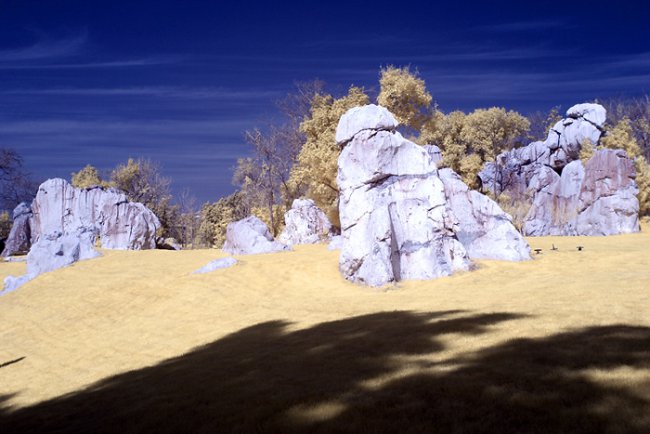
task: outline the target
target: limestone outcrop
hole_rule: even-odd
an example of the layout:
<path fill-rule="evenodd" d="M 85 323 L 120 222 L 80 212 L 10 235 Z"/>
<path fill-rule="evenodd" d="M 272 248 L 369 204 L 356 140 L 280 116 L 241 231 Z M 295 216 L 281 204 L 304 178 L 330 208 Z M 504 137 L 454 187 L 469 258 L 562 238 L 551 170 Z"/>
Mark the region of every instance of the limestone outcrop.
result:
<path fill-rule="evenodd" d="M 32 242 L 36 241 L 41 234 L 50 234 L 58 232 L 65 234 L 73 234 L 79 232 L 82 228 L 98 237 L 102 247 L 110 249 L 130 249 L 135 250 L 156 248 L 156 231 L 160 226 L 160 222 L 153 212 L 140 203 L 129 201 L 124 193 L 117 190 L 98 187 L 83 189 L 75 188 L 63 179 L 51 179 L 41 184 L 32 205 Z"/>
<path fill-rule="evenodd" d="M 28 240 L 29 252 L 27 256 L 27 274 L 19 277 L 8 277 L 5 281 L 5 291 L 10 291 L 41 274 L 73 263 L 79 260 L 92 258 L 98 255 L 94 248 L 98 240 L 103 248 L 116 249 L 152 249 L 156 247 L 156 231 L 160 225 L 158 218 L 150 210 L 140 203 L 129 202 L 124 194 L 116 190 L 97 187 L 86 189 L 75 188 L 63 179 L 50 179 L 40 185 L 36 196 L 30 207 L 24 206 L 17 208 L 17 213 L 12 230 L 11 244 L 24 246 Z M 5 249 L 5 253 L 10 255 L 16 252 Z M 17 226 L 17 221 L 22 223 Z"/>
<path fill-rule="evenodd" d="M 68 266 L 80 260 L 89 259 L 99 256 L 99 253 L 93 248 L 94 235 L 90 232 L 83 232 L 75 234 L 64 234 L 60 232 L 55 232 L 38 237 L 40 238 L 32 245 L 27 256 L 27 274 L 18 277 L 8 276 L 4 281 L 4 287 L 3 292 L 10 292 L 41 274 Z"/>
<path fill-rule="evenodd" d="M 7 257 L 18 254 L 26 254 L 30 249 L 32 236 L 31 231 L 31 223 L 32 213 L 30 204 L 26 202 L 21 202 L 13 211 L 13 216 L 12 214 L 13 223 L 4 248 L 1 254 L 2 257 Z"/>
<path fill-rule="evenodd" d="M 579 104 L 567 109 L 566 118 L 556 123 L 550 130 L 546 140 L 500 154 L 495 163 L 488 163 L 479 174 L 484 189 L 506 194 L 533 203 L 524 219 L 523 234 L 533 236 L 556 235 L 609 235 L 639 231 L 637 190 L 633 163 L 622 151 L 598 150 L 584 166 L 578 157 L 583 144 L 597 145 L 604 131 L 603 126 L 606 119 L 606 110 L 598 104 Z"/>
<path fill-rule="evenodd" d="M 487 163 L 479 175 L 484 190 L 503 192 L 506 191 L 512 194 L 525 194 L 533 177 L 537 174 L 543 166 L 549 167 L 559 173 L 570 162 L 579 159 L 579 153 L 583 143 L 589 142 L 593 145 L 597 144 L 602 134 L 606 115 L 605 109 L 597 104 L 579 104 L 567 109 L 566 118 L 559 121 L 551 128 L 545 141 L 532 142 L 527 146 L 510 150 L 499 155 L 496 163 Z"/>
<path fill-rule="evenodd" d="M 635 175 L 634 162 L 621 150 L 602 149 L 597 151 L 584 166 L 580 160 L 573 161 L 563 168 L 562 175 L 549 176 L 541 189 L 535 196 L 533 203 L 524 223 L 524 232 L 532 236 L 541 235 L 612 235 L 639 231 L 637 187 L 634 181 Z"/>
<path fill-rule="evenodd" d="M 467 270 L 471 264 L 465 249 L 455 236 L 454 228 L 455 220 L 448 207 L 442 181 L 438 178 L 436 166 L 425 149 L 405 139 L 393 129 L 398 125 L 388 110 L 378 106 L 370 105 L 353 109 L 342 116 L 337 131 L 337 142 L 345 146 L 339 157 L 337 183 L 340 190 L 339 208 L 342 240 L 339 268 L 345 278 L 354 282 L 377 286 L 404 279 L 429 279 L 449 275 L 457 270 Z"/>
<path fill-rule="evenodd" d="M 293 201 L 292 208 L 284 214 L 285 224 L 285 228 L 279 236 L 278 241 L 284 244 L 290 245 L 303 244 L 312 244 L 322 242 L 327 240 L 333 236 L 333 226 L 323 211 L 318 208 L 312 199 L 297 199 Z"/>
<path fill-rule="evenodd" d="M 290 250 L 290 247 L 274 240 L 266 224 L 254 216 L 250 216 L 244 219 L 228 224 L 226 231 L 226 240 L 223 246 L 223 250 L 231 254 L 255 254 L 276 252 Z"/>
<path fill-rule="evenodd" d="M 519 232 L 513 225 L 511 216 L 504 212 L 493 200 L 477 191 L 470 189 L 455 172 L 450 169 L 446 168 L 439 170 L 439 176 L 443 183 L 446 196 L 450 207 L 457 222 L 455 233 L 459 241 L 465 248 L 471 259 L 491 259 L 513 261 L 518 261 L 530 259 L 530 247 Z"/>

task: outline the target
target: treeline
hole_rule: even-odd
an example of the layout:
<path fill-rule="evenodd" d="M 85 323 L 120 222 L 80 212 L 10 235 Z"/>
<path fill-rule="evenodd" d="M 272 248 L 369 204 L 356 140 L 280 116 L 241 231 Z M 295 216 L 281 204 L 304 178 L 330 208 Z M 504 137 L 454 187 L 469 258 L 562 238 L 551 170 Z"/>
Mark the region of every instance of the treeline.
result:
<path fill-rule="evenodd" d="M 129 200 L 142 203 L 154 212 L 160 221 L 161 226 L 157 235 L 164 238 L 174 238 L 187 246 L 191 246 L 199 225 L 198 218 L 195 208 L 195 200 L 186 191 L 174 201 L 171 192 L 171 179 L 162 175 L 162 170 L 159 164 L 151 160 L 141 158 L 136 160 L 131 158 L 125 163 L 117 165 L 109 174 L 108 179 L 104 179 L 96 168 L 89 164 L 79 171 L 71 174 L 71 184 L 78 188 L 89 188 L 97 186 L 114 188 L 123 191 Z"/>
<path fill-rule="evenodd" d="M 233 182 L 239 187 L 237 192 L 214 203 L 204 205 L 201 211 L 200 235 L 202 243 L 220 246 L 224 239 L 225 229 L 229 222 L 254 214 L 266 222 L 275 235 L 282 230 L 284 212 L 290 207 L 293 199 L 303 196 L 311 198 L 323 209 L 334 224 L 338 226 L 338 188 L 336 184 L 337 161 L 340 150 L 335 142 L 335 130 L 340 116 L 352 107 L 375 102 L 389 109 L 402 124 L 402 134 L 418 144 L 434 144 L 442 148 L 443 165 L 456 171 L 471 188 L 479 187 L 478 173 L 486 162 L 493 161 L 499 153 L 535 140 L 544 140 L 552 126 L 563 117 L 559 107 L 553 107 L 547 112 L 534 112 L 527 117 L 514 111 L 497 107 L 477 109 L 469 113 L 459 111 L 443 112 L 438 106 L 418 73 L 407 67 L 398 68 L 390 66 L 380 70 L 379 90 L 374 102 L 364 88 L 351 86 L 346 94 L 336 97 L 326 92 L 323 83 L 318 81 L 297 86 L 297 90 L 278 105 L 287 120 L 286 124 L 270 126 L 263 131 L 257 129 L 244 133 L 247 141 L 254 151 L 253 157 L 238 160 Z M 650 169 L 647 162 L 650 155 L 650 96 L 636 99 L 616 99 L 597 101 L 608 109 L 607 135 L 598 146 L 625 149 L 636 164 L 641 214 L 650 215 Z M 529 208 L 504 195 L 496 198 L 502 206 L 513 214 Z M 585 144 L 584 159 L 595 149 L 593 144 Z"/>
<path fill-rule="evenodd" d="M 374 99 L 365 88 L 352 85 L 344 95 L 331 95 L 322 81 L 297 84 L 295 90 L 277 103 L 283 122 L 244 132 L 245 144 L 250 147 L 252 157 L 238 159 L 232 181 L 238 187 L 235 193 L 196 209 L 196 202 L 188 192 L 172 200 L 169 178 L 162 176 L 160 167 L 149 159 L 129 160 L 113 169 L 105 181 L 94 167 L 88 166 L 72 174 L 72 184 L 78 187 L 109 186 L 123 190 L 131 200 L 142 202 L 158 215 L 162 224 L 161 236 L 174 237 L 187 247 L 222 246 L 227 224 L 252 214 L 266 222 L 275 236 L 280 232 L 284 223 L 283 216 L 295 198 L 308 197 L 314 200 L 335 225 L 339 225 L 338 212 L 337 160 L 340 150 L 335 141 L 335 132 L 340 116 L 353 107 L 375 102 L 389 109 L 400 122 L 403 135 L 416 143 L 437 145 L 442 149 L 443 166 L 452 168 L 473 188 L 479 187 L 478 173 L 486 162 L 493 161 L 499 153 L 535 140 L 545 140 L 550 127 L 563 117 L 559 106 L 544 112 L 535 112 L 525 116 L 515 111 L 497 107 L 477 109 L 469 113 L 459 111 L 443 112 L 438 106 L 419 74 L 409 68 L 389 66 L 380 70 L 378 90 Z M 624 149 L 635 162 L 642 215 L 650 215 L 650 169 L 647 162 L 650 158 L 650 95 L 639 98 L 596 100 L 608 110 L 607 134 L 598 146 Z M 496 198 L 508 212 L 516 214 L 518 209 L 526 209 L 505 196 Z M 581 158 L 587 158 L 594 150 L 594 144 L 585 143 Z"/>

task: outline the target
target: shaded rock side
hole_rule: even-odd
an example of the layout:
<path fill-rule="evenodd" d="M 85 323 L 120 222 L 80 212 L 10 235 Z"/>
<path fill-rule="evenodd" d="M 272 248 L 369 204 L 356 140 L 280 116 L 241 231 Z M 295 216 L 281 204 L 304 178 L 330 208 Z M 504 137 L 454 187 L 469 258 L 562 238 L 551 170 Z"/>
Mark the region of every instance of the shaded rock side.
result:
<path fill-rule="evenodd" d="M 597 104 L 590 104 L 586 103 L 576 105 L 568 109 L 565 118 L 559 121 L 551 128 L 545 141 L 534 142 L 524 147 L 512 149 L 497 156 L 496 162 L 487 163 L 479 175 L 484 190 L 494 191 L 495 187 L 500 192 L 506 192 L 511 195 L 525 193 L 528 189 L 529 182 L 542 166 L 547 166 L 559 172 L 572 161 L 578 160 L 582 144 L 587 141 L 595 145 L 599 142 L 602 135 L 606 114 L 605 108 Z"/>
<path fill-rule="evenodd" d="M 135 250 L 156 248 L 156 231 L 160 226 L 160 222 L 153 212 L 142 204 L 128 201 L 124 193 L 116 190 L 97 187 L 86 189 L 75 188 L 63 179 L 51 179 L 41 184 L 32 206 L 32 242 L 35 242 L 39 235 L 60 232 L 64 234 L 74 234 L 82 230 L 91 232 L 100 240 L 102 248 L 117 249 L 130 249 Z"/>
<path fill-rule="evenodd" d="M 638 188 L 635 182 L 636 173 L 634 163 L 623 150 L 614 150 L 606 149 L 597 151 L 591 159 L 585 164 L 585 175 L 581 188 L 578 207 L 579 211 L 575 224 L 576 233 L 583 235 L 608 235 L 639 232 L 639 215 Z"/>
<path fill-rule="evenodd" d="M 182 250 L 182 246 L 175 238 L 171 237 L 166 238 L 158 237 L 156 243 L 156 249 L 178 251 Z"/>
<path fill-rule="evenodd" d="M 471 259 L 488 259 L 518 261 L 530 259 L 530 247 L 523 237 L 512 223 L 512 218 L 500 208 L 496 202 L 482 194 L 469 188 L 453 170 L 446 168 L 439 171 L 439 176 L 443 183 L 449 205 L 458 224 L 455 232 L 458 239 L 465 248 Z"/>
<path fill-rule="evenodd" d="M 598 150 L 585 166 L 578 158 L 582 145 L 587 142 L 597 145 L 604 131 L 603 126 L 606 119 L 606 110 L 598 104 L 579 104 L 567 109 L 566 118 L 556 123 L 550 130 L 546 140 L 532 143 L 525 147 L 514 149 L 499 155 L 494 163 L 487 163 L 479 175 L 484 190 L 503 192 L 512 197 L 532 204 L 523 224 L 523 234 L 531 236 L 560 235 L 610 235 L 638 231 L 638 204 L 633 163 L 622 151 Z"/>
<path fill-rule="evenodd" d="M 279 236 L 278 241 L 284 244 L 290 245 L 303 244 L 312 244 L 322 242 L 328 240 L 333 234 L 333 228 L 331 223 L 323 211 L 319 209 L 311 199 L 297 199 L 293 201 L 292 208 L 284 214 L 285 224 L 285 228 Z"/>
<path fill-rule="evenodd" d="M 563 169 L 561 176 L 547 177 L 548 185 L 542 186 L 534 198 L 533 204 L 525 220 L 523 230 L 524 234 L 532 236 L 557 235 L 610 235 L 635 232 L 639 232 L 639 221 L 638 217 L 639 205 L 637 197 L 638 189 L 634 180 L 636 174 L 633 161 L 627 157 L 624 151 L 604 149 L 596 151 L 584 167 L 579 159 L 570 163 Z"/>
<path fill-rule="evenodd" d="M 438 177 L 436 166 L 425 149 L 405 139 L 397 132 L 386 129 L 383 122 L 369 123 L 368 119 L 388 119 L 390 114 L 384 107 L 365 106 L 350 110 L 341 119 L 339 126 L 343 131 L 337 133 L 337 137 L 351 137 L 339 156 L 337 183 L 340 190 L 339 208 L 342 240 L 339 268 L 345 278 L 356 283 L 378 286 L 404 279 L 429 279 L 449 275 L 455 271 L 469 269 L 470 262 L 466 251 L 454 234 L 455 221 L 447 206 L 443 183 Z M 349 117 L 360 116 L 364 121 L 357 122 Z M 351 130 L 349 125 L 359 125 L 358 131 Z M 378 115 L 377 110 L 386 112 Z"/>
<path fill-rule="evenodd" d="M 24 202 L 18 205 L 14 210 L 12 215 L 13 223 L 1 255 L 3 257 L 19 254 L 25 254 L 30 250 L 32 235 L 31 227 L 32 213 L 30 203 Z"/>
<path fill-rule="evenodd" d="M 535 194 L 531 208 L 525 218 L 522 230 L 525 235 L 532 236 L 558 235 L 562 236 L 578 234 L 574 223 L 579 211 L 579 196 L 585 173 L 581 160 L 577 160 L 568 164 L 560 175 L 548 167 L 536 180 L 538 189 Z"/>
<path fill-rule="evenodd" d="M 228 224 L 226 231 L 226 240 L 223 246 L 223 250 L 231 254 L 248 254 L 269 253 L 290 250 L 290 247 L 274 240 L 266 224 L 254 216 L 250 216 L 244 219 Z"/>

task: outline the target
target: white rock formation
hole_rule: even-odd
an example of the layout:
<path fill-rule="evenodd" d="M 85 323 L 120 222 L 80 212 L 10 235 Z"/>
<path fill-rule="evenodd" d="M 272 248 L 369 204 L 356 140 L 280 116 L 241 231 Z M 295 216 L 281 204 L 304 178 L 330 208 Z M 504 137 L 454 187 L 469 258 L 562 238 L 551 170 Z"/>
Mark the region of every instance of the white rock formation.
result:
<path fill-rule="evenodd" d="M 563 168 L 561 176 L 554 174 L 535 196 L 532 206 L 526 218 L 523 229 L 524 233 L 532 236 L 555 235 L 610 235 L 635 232 L 639 232 L 639 221 L 638 217 L 639 205 L 637 197 L 638 189 L 634 181 L 635 171 L 633 163 L 622 150 L 597 150 L 584 167 L 580 160 L 573 161 Z"/>
<path fill-rule="evenodd" d="M 234 258 L 230 257 L 222 258 L 209 262 L 209 263 L 193 272 L 193 274 L 203 274 L 211 272 L 220 269 L 228 268 L 235 265 L 238 261 Z"/>
<path fill-rule="evenodd" d="M 606 119 L 606 110 L 598 104 L 577 104 L 566 112 L 567 117 L 555 124 L 545 142 L 534 142 L 525 147 L 512 150 L 497 156 L 498 165 L 489 162 L 479 175 L 485 189 L 493 190 L 495 183 L 498 190 L 527 201 L 532 199 L 532 205 L 525 219 L 523 233 L 532 236 L 557 235 L 607 235 L 639 231 L 637 191 L 633 163 L 622 151 L 600 150 L 584 166 L 578 158 L 582 144 L 588 142 L 596 145 L 603 133 L 603 125 Z"/>
<path fill-rule="evenodd" d="M 443 158 L 441 150 L 438 146 L 429 144 L 428 145 L 424 145 L 423 148 L 425 149 L 429 156 L 432 162 L 438 166 L 439 166 L 442 161 Z"/>
<path fill-rule="evenodd" d="M 575 222 L 575 233 L 583 235 L 609 235 L 636 232 L 640 231 L 638 213 L 639 213 L 638 190 L 635 180 L 636 173 L 633 161 L 627 157 L 624 151 L 606 149 L 597 151 L 585 166 L 585 174 L 579 196 L 578 215 Z"/>
<path fill-rule="evenodd" d="M 276 252 L 290 250 L 290 247 L 281 243 L 274 241 L 265 223 L 254 216 L 250 216 L 246 218 L 229 224 L 226 230 L 226 240 L 222 249 L 231 254 L 252 254 Z"/>
<path fill-rule="evenodd" d="M 400 124 L 391 113 L 383 107 L 372 104 L 361 107 L 356 107 L 349 110 L 340 118 L 337 128 L 335 139 L 338 145 L 342 145 L 351 140 L 358 133 L 365 130 L 385 130 L 392 131 Z"/>
<path fill-rule="evenodd" d="M 5 279 L 3 292 L 10 292 L 41 274 L 61 268 L 70 265 L 79 260 L 90 259 L 99 256 L 99 253 L 94 249 L 93 244 L 94 237 L 92 233 L 88 232 L 84 232 L 73 235 L 57 232 L 41 236 L 32 246 L 27 256 L 27 274 L 17 277 L 10 276 Z"/>
<path fill-rule="evenodd" d="M 457 174 L 450 169 L 446 168 L 439 170 L 439 176 L 443 183 L 448 202 L 458 223 L 455 233 L 458 239 L 465 248 L 471 259 L 488 259 L 518 261 L 530 259 L 530 247 L 512 223 L 512 218 L 500 208 L 496 202 L 484 195 L 474 190 L 470 190 Z"/>
<path fill-rule="evenodd" d="M 606 112 L 605 108 L 598 104 L 588 103 L 580 103 L 582 104 L 577 104 L 568 109 L 566 113 L 567 117 L 577 119 L 581 118 L 588 122 L 598 126 L 599 128 L 603 126 L 606 120 Z"/>
<path fill-rule="evenodd" d="M 12 218 L 13 218 L 12 226 L 3 250 L 1 256 L 5 258 L 16 254 L 23 254 L 28 252 L 31 245 L 31 225 L 32 215 L 30 203 L 22 202 L 14 209 Z"/>
<path fill-rule="evenodd" d="M 60 232 L 64 234 L 74 234 L 83 231 L 91 232 L 100 239 L 102 248 L 117 249 L 154 249 L 156 245 L 156 230 L 161 226 L 158 218 L 141 203 L 129 202 L 124 193 L 116 190 L 97 187 L 86 189 L 75 188 L 63 179 L 51 179 L 41 184 L 31 207 L 33 212 L 32 223 L 32 242 L 36 241 L 41 234 L 51 234 Z"/>
<path fill-rule="evenodd" d="M 328 250 L 340 250 L 342 247 L 343 243 L 343 239 L 341 235 L 336 235 L 331 238 L 329 243 L 328 244 Z"/>
<path fill-rule="evenodd" d="M 331 223 L 323 211 L 318 208 L 312 199 L 295 199 L 291 209 L 285 213 L 284 217 L 285 221 L 285 228 L 279 236 L 278 241 L 284 244 L 290 245 L 307 244 L 313 244 L 325 241 L 333 235 L 333 228 Z"/>
<path fill-rule="evenodd" d="M 550 129 L 547 139 L 542 142 L 534 142 L 522 148 L 516 148 L 501 154 L 497 157 L 497 165 L 488 162 L 479 174 L 484 189 L 494 191 L 496 177 L 496 187 L 499 192 L 506 191 L 512 194 L 523 194 L 528 191 L 530 181 L 543 166 L 549 167 L 559 172 L 572 161 L 579 159 L 579 154 L 582 144 L 586 141 L 597 144 L 603 132 L 603 127 L 606 115 L 605 109 L 597 104 L 579 104 L 570 108 L 567 112 L 567 117 L 558 122 Z"/>
<path fill-rule="evenodd" d="M 385 122 L 394 118 L 385 108 L 371 105 L 352 109 L 342 117 L 337 130 L 337 142 L 345 145 L 339 158 L 337 183 L 340 190 L 339 208 L 343 240 L 339 268 L 345 278 L 354 282 L 377 286 L 403 279 L 429 279 L 448 275 L 457 270 L 466 270 L 471 265 L 467 253 L 454 234 L 454 219 L 446 204 L 443 182 L 438 178 L 436 166 L 425 149 L 405 139 L 392 129 L 397 122 Z"/>

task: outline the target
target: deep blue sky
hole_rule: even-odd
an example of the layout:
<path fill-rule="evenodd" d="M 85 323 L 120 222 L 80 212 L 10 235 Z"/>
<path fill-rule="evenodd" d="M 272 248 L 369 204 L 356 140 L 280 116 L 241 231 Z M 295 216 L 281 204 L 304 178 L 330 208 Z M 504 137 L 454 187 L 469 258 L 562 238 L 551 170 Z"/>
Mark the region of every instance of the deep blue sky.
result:
<path fill-rule="evenodd" d="M 291 90 L 294 82 L 321 78 L 332 91 L 340 91 L 355 83 L 376 90 L 379 67 L 391 64 L 417 68 L 443 111 L 496 105 L 527 112 L 612 96 L 650 93 L 650 6 L 647 1 L 594 2 L 498 1 L 419 2 L 287 1 L 99 1 L 63 1 L 0 0 L 0 145 L 14 148 L 24 156 L 28 169 L 38 178 L 65 176 L 89 163 L 105 171 L 130 157 L 146 157 L 159 161 L 172 179 L 175 193 L 188 187 L 202 203 L 234 191 L 230 181 L 236 158 L 247 153 L 241 131 L 265 124 L 276 116 L 274 102 Z"/>

